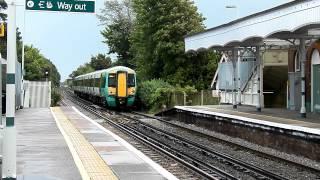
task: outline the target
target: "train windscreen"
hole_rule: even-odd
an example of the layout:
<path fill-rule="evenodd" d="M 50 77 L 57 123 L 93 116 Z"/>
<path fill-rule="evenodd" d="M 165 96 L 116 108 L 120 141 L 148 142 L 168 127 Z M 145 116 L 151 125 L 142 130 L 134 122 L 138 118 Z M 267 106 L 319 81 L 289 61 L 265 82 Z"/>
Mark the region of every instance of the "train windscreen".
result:
<path fill-rule="evenodd" d="M 111 87 L 116 87 L 117 84 L 116 79 L 116 74 L 109 74 L 108 81 L 108 86 Z"/>
<path fill-rule="evenodd" d="M 128 74 L 128 78 L 127 81 L 128 87 L 135 87 L 135 75 L 133 74 Z"/>

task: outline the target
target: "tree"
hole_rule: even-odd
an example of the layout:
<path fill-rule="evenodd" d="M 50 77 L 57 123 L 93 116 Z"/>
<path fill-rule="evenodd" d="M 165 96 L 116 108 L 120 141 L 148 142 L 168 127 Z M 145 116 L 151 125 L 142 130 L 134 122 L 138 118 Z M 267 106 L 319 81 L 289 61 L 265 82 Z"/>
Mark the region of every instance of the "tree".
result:
<path fill-rule="evenodd" d="M 149 0 L 134 0 L 134 9 L 136 13 L 136 22 L 134 32 L 132 38 L 134 54 L 138 64 L 138 71 L 142 72 L 144 76 L 151 78 L 160 78 L 169 75 L 177 69 L 176 65 L 185 61 L 184 46 L 184 36 L 190 33 L 199 31 L 204 29 L 202 22 L 203 20 L 202 16 L 198 14 L 195 6 L 188 0 L 155 1 Z M 142 66 L 147 64 L 147 67 Z"/>
<path fill-rule="evenodd" d="M 115 0 L 111 1 L 104 1 L 105 8 L 101 10 L 101 14 L 97 16 L 103 24 L 106 25 L 105 29 L 101 33 L 105 39 L 104 43 L 108 44 L 109 50 L 109 54 L 114 53 L 118 54 L 118 63 L 116 64 L 127 66 L 132 66 L 132 62 L 130 62 L 132 56 L 130 53 L 130 49 L 131 45 L 129 40 L 132 30 L 134 20 L 134 16 L 132 8 L 132 4 L 131 0 Z"/>
<path fill-rule="evenodd" d="M 60 83 L 60 79 L 61 77 L 56 67 L 50 60 L 46 58 L 41 54 L 39 49 L 35 48 L 32 46 L 25 46 L 25 69 L 26 73 L 25 74 L 24 79 L 32 81 L 42 81 L 46 79 L 47 78 L 45 72 L 48 71 L 49 75 L 49 80 L 52 81 L 53 86 L 58 87 Z"/>
<path fill-rule="evenodd" d="M 102 54 L 98 54 L 98 55 L 91 57 L 91 61 L 90 63 L 91 67 L 95 70 L 100 70 L 110 68 L 112 64 L 111 58 L 106 56 L 107 55 Z"/>
<path fill-rule="evenodd" d="M 80 66 L 74 71 L 69 75 L 69 77 L 74 78 L 78 76 L 92 72 L 94 72 L 94 70 L 89 63 L 85 63 L 85 64 Z"/>
<path fill-rule="evenodd" d="M 1 1 L 0 2 L 0 12 L 2 12 L 8 8 L 6 7 L 8 7 L 6 2 L 3 0 Z M 0 18 L 3 22 L 6 21 L 7 15 L 3 13 L 0 13 Z"/>
<path fill-rule="evenodd" d="M 186 55 L 184 51 L 184 37 L 186 35 L 204 30 L 203 19 L 202 15 L 198 13 L 196 8 L 192 1 L 188 0 L 152 1 L 154 0 L 133 0 L 133 6 L 136 16 L 135 26 L 131 37 L 132 49 L 135 60 L 137 64 L 138 76 L 147 79 L 162 78 L 172 84 L 185 85 L 194 85 L 192 81 L 198 78 L 203 84 L 203 75 L 207 61 L 198 58 L 208 58 L 207 52 L 201 53 L 197 55 Z M 200 65 L 200 67 L 195 68 L 195 65 Z M 197 68 L 196 72 L 192 71 Z"/>

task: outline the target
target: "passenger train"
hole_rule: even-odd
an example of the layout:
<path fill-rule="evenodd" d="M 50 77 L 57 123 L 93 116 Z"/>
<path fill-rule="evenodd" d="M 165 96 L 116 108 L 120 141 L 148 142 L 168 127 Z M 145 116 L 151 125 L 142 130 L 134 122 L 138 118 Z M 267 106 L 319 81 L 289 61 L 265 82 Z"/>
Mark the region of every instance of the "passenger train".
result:
<path fill-rule="evenodd" d="M 76 95 L 86 98 L 94 102 L 103 104 L 108 107 L 116 108 L 121 107 L 129 107 L 133 106 L 135 99 L 137 86 L 136 85 L 136 75 L 135 71 L 127 67 L 120 66 L 116 66 L 108 69 L 97 71 L 76 77 L 73 81 L 72 89 Z"/>

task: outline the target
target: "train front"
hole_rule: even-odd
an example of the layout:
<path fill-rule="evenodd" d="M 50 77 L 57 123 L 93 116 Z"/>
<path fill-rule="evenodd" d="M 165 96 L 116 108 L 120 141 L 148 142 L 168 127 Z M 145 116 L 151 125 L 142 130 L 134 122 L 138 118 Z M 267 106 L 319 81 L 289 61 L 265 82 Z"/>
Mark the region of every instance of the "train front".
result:
<path fill-rule="evenodd" d="M 129 107 L 133 106 L 135 100 L 136 90 L 136 75 L 135 71 L 129 68 L 123 67 L 116 67 L 111 69 L 107 75 L 107 82 L 108 86 L 107 91 L 108 96 L 107 97 L 107 103 L 109 107 Z"/>

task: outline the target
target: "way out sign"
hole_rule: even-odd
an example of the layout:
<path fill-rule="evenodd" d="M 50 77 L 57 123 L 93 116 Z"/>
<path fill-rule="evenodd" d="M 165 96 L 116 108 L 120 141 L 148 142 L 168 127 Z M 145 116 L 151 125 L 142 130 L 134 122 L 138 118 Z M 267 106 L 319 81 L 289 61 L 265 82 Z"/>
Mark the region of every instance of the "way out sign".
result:
<path fill-rule="evenodd" d="M 67 12 L 77 12 L 90 13 L 94 13 L 95 11 L 95 1 L 73 0 L 26 0 L 26 10 L 44 11 L 48 11 Z"/>

